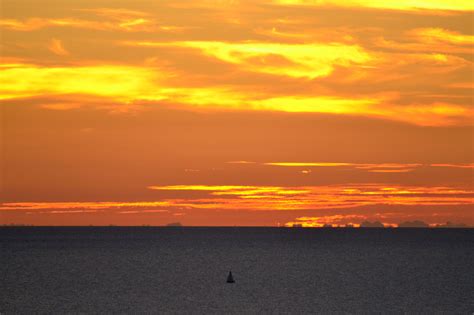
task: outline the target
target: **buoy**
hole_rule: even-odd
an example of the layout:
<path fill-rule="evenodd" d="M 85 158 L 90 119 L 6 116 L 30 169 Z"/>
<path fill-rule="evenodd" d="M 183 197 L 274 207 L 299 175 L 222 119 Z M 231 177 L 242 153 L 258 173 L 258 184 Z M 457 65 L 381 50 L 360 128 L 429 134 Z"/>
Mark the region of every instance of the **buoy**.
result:
<path fill-rule="evenodd" d="M 233 283 L 235 282 L 233 276 L 232 277 L 232 273 L 230 270 L 227 278 L 227 283 Z"/>

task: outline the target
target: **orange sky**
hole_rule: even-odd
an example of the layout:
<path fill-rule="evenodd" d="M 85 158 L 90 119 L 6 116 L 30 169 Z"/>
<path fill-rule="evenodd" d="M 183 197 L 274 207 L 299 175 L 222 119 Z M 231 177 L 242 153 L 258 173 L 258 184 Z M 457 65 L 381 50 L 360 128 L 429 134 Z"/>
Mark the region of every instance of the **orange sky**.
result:
<path fill-rule="evenodd" d="M 367 220 L 395 224 L 404 221 L 422 220 L 433 225 L 450 221 L 474 225 L 473 89 L 474 85 L 474 6 L 472 1 L 279 0 L 119 1 L 92 0 L 62 1 L 4 0 L 1 4 L 1 43 L 0 78 L 1 150 L 0 223 L 48 225 L 159 225 L 179 221 L 186 225 L 281 225 L 301 222 L 309 226 L 355 224 Z"/>

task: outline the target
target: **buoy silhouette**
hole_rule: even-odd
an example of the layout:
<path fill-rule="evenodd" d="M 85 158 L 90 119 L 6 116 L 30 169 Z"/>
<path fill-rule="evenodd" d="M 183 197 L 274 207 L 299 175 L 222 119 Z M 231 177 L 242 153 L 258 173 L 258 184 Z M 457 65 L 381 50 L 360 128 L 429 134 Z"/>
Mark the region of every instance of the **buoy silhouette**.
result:
<path fill-rule="evenodd" d="M 227 278 L 227 283 L 233 283 L 235 282 L 233 276 L 232 277 L 232 273 L 230 270 Z"/>

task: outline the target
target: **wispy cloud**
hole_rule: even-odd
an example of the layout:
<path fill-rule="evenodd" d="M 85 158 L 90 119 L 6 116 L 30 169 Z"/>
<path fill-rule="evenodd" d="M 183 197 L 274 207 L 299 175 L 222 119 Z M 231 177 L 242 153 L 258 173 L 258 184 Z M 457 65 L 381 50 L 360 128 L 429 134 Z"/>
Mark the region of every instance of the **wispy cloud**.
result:
<path fill-rule="evenodd" d="M 421 167 L 437 167 L 460 168 L 469 169 L 474 167 L 474 163 L 460 164 L 431 164 L 409 163 L 352 163 L 330 162 L 267 162 L 261 164 L 270 166 L 291 167 L 297 167 L 301 168 L 308 167 L 340 167 L 367 170 L 368 172 L 383 173 L 404 173 L 413 171 Z"/>
<path fill-rule="evenodd" d="M 78 211 L 89 210 L 119 209 L 130 208 L 157 207 L 161 207 L 169 205 L 169 203 L 165 201 L 155 201 L 151 202 L 145 201 L 147 202 L 20 202 L 4 203 L 0 204 L 0 210 L 4 211 L 21 209 L 26 210 L 49 210 L 53 211 L 67 209 L 70 211 L 78 209 Z"/>
<path fill-rule="evenodd" d="M 370 172 L 377 173 L 407 173 L 413 171 L 413 169 L 372 169 L 368 171 Z"/>
<path fill-rule="evenodd" d="M 234 43 L 214 41 L 186 41 L 169 43 L 159 42 L 124 42 L 125 45 L 148 47 L 159 47 L 172 46 L 198 49 L 205 54 L 230 63 L 239 65 L 245 69 L 251 71 L 294 77 L 306 77 L 312 79 L 317 77 L 326 76 L 331 74 L 335 66 L 340 66 L 349 67 L 369 63 L 372 59 L 369 53 L 361 47 L 354 45 L 332 44 L 292 44 L 257 42 L 250 42 Z"/>
<path fill-rule="evenodd" d="M 64 56 L 69 55 L 69 51 L 65 49 L 63 45 L 61 40 L 53 38 L 48 45 L 48 49 L 55 54 L 60 56 Z"/>
<path fill-rule="evenodd" d="M 474 169 L 474 163 L 469 163 L 467 164 L 431 164 L 432 167 L 439 167 L 456 168 L 461 168 L 470 169 Z"/>
<path fill-rule="evenodd" d="M 472 50 L 472 45 L 474 45 L 474 35 L 460 34 L 461 33 L 439 28 L 418 28 L 412 30 L 407 33 L 414 37 L 423 42 L 437 44 L 448 43 L 456 45 L 466 45 L 467 49 L 469 46 Z"/>
<path fill-rule="evenodd" d="M 353 166 L 358 164 L 350 163 L 349 163 L 327 162 L 268 162 L 262 164 L 267 165 L 273 166 L 294 167 L 332 167 L 349 166 Z"/>
<path fill-rule="evenodd" d="M 132 10 L 121 8 L 96 8 L 94 9 L 76 9 L 77 12 L 85 12 L 97 16 L 87 19 L 74 17 L 54 18 L 45 18 L 39 17 L 24 19 L 0 19 L 0 27 L 17 31 L 33 31 L 50 27 L 65 27 L 106 31 L 139 32 L 153 32 L 174 31 L 180 28 L 170 25 L 165 25 L 153 19 L 152 15 L 146 12 Z"/>
<path fill-rule="evenodd" d="M 259 210 L 286 210 L 309 209 L 341 208 L 375 204 L 392 204 L 405 205 L 428 204 L 468 204 L 473 203 L 473 192 L 469 190 L 444 187 L 418 187 L 386 186 L 378 184 L 344 186 L 346 185 L 297 187 L 261 186 L 233 186 L 199 185 L 157 186 L 148 187 L 154 190 L 173 191 L 204 192 L 204 196 L 211 196 L 226 197 L 225 199 L 215 198 L 200 198 L 193 201 L 188 201 L 187 206 L 194 208 L 236 209 Z"/>
<path fill-rule="evenodd" d="M 183 192 L 192 193 L 183 198 L 164 198 L 159 201 L 129 202 L 28 202 L 6 203 L 0 204 L 0 211 L 90 211 L 115 211 L 123 214 L 163 212 L 174 210 L 236 210 L 259 211 L 279 210 L 283 211 L 298 210 L 342 209 L 373 205 L 469 205 L 474 203 L 474 194 L 473 190 L 448 187 L 389 186 L 379 184 L 352 185 L 304 186 L 290 187 L 274 186 L 192 185 L 152 186 L 148 188 L 156 191 Z"/>
<path fill-rule="evenodd" d="M 267 162 L 262 165 L 274 166 L 287 167 L 316 167 L 314 168 L 323 167 L 340 167 L 358 169 L 367 170 L 368 172 L 381 173 L 403 173 L 410 172 L 424 165 L 421 164 L 413 163 L 381 163 L 377 164 L 371 163 L 351 163 L 329 162 Z"/>
<path fill-rule="evenodd" d="M 347 0 L 343 1 L 337 0 L 274 0 L 270 2 L 275 4 L 288 5 L 317 6 L 323 6 L 356 7 L 361 7 L 381 9 L 408 10 L 406 11 L 429 10 L 452 10 L 467 11 L 474 10 L 474 6 L 471 1 L 467 0 L 452 1 L 446 0 L 421 0 L 417 1 L 407 0 L 388 0 L 383 1 L 373 0 Z"/>
<path fill-rule="evenodd" d="M 122 214 L 139 214 L 156 213 L 166 213 L 170 211 L 166 210 L 162 210 L 156 209 L 154 210 L 130 210 L 120 211 L 117 213 Z"/>
<path fill-rule="evenodd" d="M 81 210 L 73 210 L 69 209 L 67 210 L 58 210 L 44 211 L 26 212 L 26 214 L 69 214 L 77 214 L 92 213 L 96 213 L 100 211 L 101 210 L 93 210 L 89 209 Z"/>
<path fill-rule="evenodd" d="M 155 89 L 159 76 L 157 73 L 145 68 L 139 67 L 108 65 L 99 65 L 75 67 L 43 67 L 26 64 L 16 64 L 12 65 L 4 65 L 1 70 L 2 74 L 0 80 L 0 99 L 9 99 L 33 96 L 69 94 L 81 94 L 108 97 L 124 102 L 135 99 L 144 94 L 149 95 L 151 90 Z"/>
<path fill-rule="evenodd" d="M 355 115 L 406 121 L 422 125 L 450 125 L 452 116 L 468 117 L 472 115 L 473 110 L 459 105 L 441 104 L 424 105 L 420 107 L 406 106 L 388 106 L 389 99 L 385 97 L 372 98 L 343 98 L 332 96 L 301 96 L 297 97 L 283 96 L 272 96 L 256 93 L 248 94 L 242 91 L 218 87 L 209 87 L 193 88 L 171 85 L 169 81 L 174 80 L 174 75 L 164 70 L 146 67 L 109 65 L 92 65 L 77 67 L 44 67 L 26 64 L 7 64 L 2 67 L 0 99 L 11 99 L 38 96 L 45 96 L 71 94 L 88 95 L 109 98 L 117 103 L 117 107 L 134 102 L 144 101 L 165 102 L 181 105 L 190 109 L 225 110 L 277 111 L 303 113 L 321 113 Z"/>

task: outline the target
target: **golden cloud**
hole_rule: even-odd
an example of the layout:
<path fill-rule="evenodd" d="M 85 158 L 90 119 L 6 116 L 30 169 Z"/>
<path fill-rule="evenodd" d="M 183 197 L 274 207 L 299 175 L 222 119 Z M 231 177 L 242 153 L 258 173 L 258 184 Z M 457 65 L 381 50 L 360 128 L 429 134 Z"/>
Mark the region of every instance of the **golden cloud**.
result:
<path fill-rule="evenodd" d="M 100 19 L 84 19 L 72 17 L 56 18 L 42 18 L 38 17 L 25 19 L 21 20 L 17 19 L 0 19 L 0 27 L 17 31 L 32 31 L 49 27 L 68 27 L 106 31 L 144 32 L 171 31 L 180 29 L 179 27 L 161 24 L 154 20 L 149 13 L 121 8 L 117 9 L 107 8 L 97 8 L 95 9 L 75 9 L 79 11 L 91 13 L 100 17 Z"/>
<path fill-rule="evenodd" d="M 470 46 L 474 45 L 474 35 L 466 35 L 456 32 L 440 28 L 420 28 L 412 30 L 407 34 L 426 42 L 435 44 L 444 43 L 448 43 L 458 45 L 470 45 Z"/>
<path fill-rule="evenodd" d="M 426 205 L 469 205 L 474 204 L 474 190 L 449 187 L 402 186 L 398 185 L 388 186 L 380 184 L 360 184 L 358 185 L 299 186 L 293 187 L 270 186 L 220 185 L 185 185 L 163 186 L 150 186 L 149 189 L 160 191 L 191 192 L 199 193 L 200 197 L 191 196 L 179 199 L 168 198 L 157 201 L 135 202 L 28 202 L 6 203 L 0 204 L 0 211 L 46 211 L 92 210 L 115 211 L 141 211 L 156 212 L 192 209 L 265 211 L 272 210 L 288 211 L 293 210 L 309 210 L 351 208 L 372 205 L 401 205 L 405 206 Z"/>
<path fill-rule="evenodd" d="M 345 1 L 337 0 L 275 0 L 270 1 L 275 4 L 288 5 L 323 6 L 329 6 L 352 7 L 352 8 L 363 7 L 381 9 L 406 10 L 410 11 L 423 10 L 445 10 L 468 11 L 474 10 L 474 4 L 469 0 L 460 0 L 456 1 L 444 0 L 386 0 L 382 1 L 376 0 L 343 0 Z"/>
<path fill-rule="evenodd" d="M 55 54 L 60 56 L 64 56 L 69 55 L 69 53 L 64 47 L 61 40 L 53 38 L 48 45 L 48 49 Z"/>
<path fill-rule="evenodd" d="M 474 117 L 474 110 L 455 104 L 441 103 L 399 106 L 390 104 L 390 98 L 380 96 L 372 98 L 343 98 L 335 96 L 271 96 L 264 94 L 252 93 L 226 88 L 208 86 L 199 88 L 194 88 L 170 86 L 169 80 L 174 75 L 155 68 L 134 66 L 106 65 L 59 67 L 43 67 L 25 64 L 5 64 L 1 66 L 0 89 L 0 99 L 10 99 L 39 96 L 74 94 L 80 94 L 106 97 L 123 104 L 142 100 L 153 101 L 167 101 L 177 105 L 181 104 L 189 108 L 202 108 L 212 110 L 246 110 L 341 114 L 358 115 L 405 121 L 421 125 L 449 125 L 457 122 L 452 117 Z"/>
<path fill-rule="evenodd" d="M 474 163 L 468 163 L 466 164 L 431 164 L 432 167 L 439 167 L 456 168 L 461 168 L 470 169 L 474 169 Z"/>
<path fill-rule="evenodd" d="M 8 99 L 35 96 L 62 94 L 85 94 L 112 98 L 120 101 L 127 102 L 137 99 L 142 95 L 147 95 L 150 97 L 156 97 L 156 95 L 150 95 L 151 91 L 157 90 L 158 73 L 146 68 L 140 67 L 106 65 L 102 65 L 71 67 L 40 67 L 35 65 L 21 64 L 4 64 L 1 69 L 0 84 L 0 99 Z"/>
<path fill-rule="evenodd" d="M 347 67 L 366 64 L 370 62 L 373 58 L 364 49 L 356 45 L 332 44 L 292 44 L 257 42 L 244 42 L 240 43 L 232 42 L 206 41 L 185 41 L 181 42 L 164 43 L 162 42 L 124 42 L 125 45 L 147 47 L 164 47 L 168 46 L 183 47 L 198 49 L 207 55 L 229 63 L 238 65 L 249 71 L 288 76 L 297 78 L 304 77 L 311 79 L 330 75 L 336 65 Z"/>
<path fill-rule="evenodd" d="M 380 173 L 404 173 L 413 171 L 417 168 L 422 166 L 422 164 L 414 163 L 396 164 L 398 163 L 381 163 L 377 164 L 363 163 L 348 163 L 326 162 L 267 162 L 262 165 L 276 166 L 287 167 L 347 167 L 366 170 L 369 172 Z"/>

